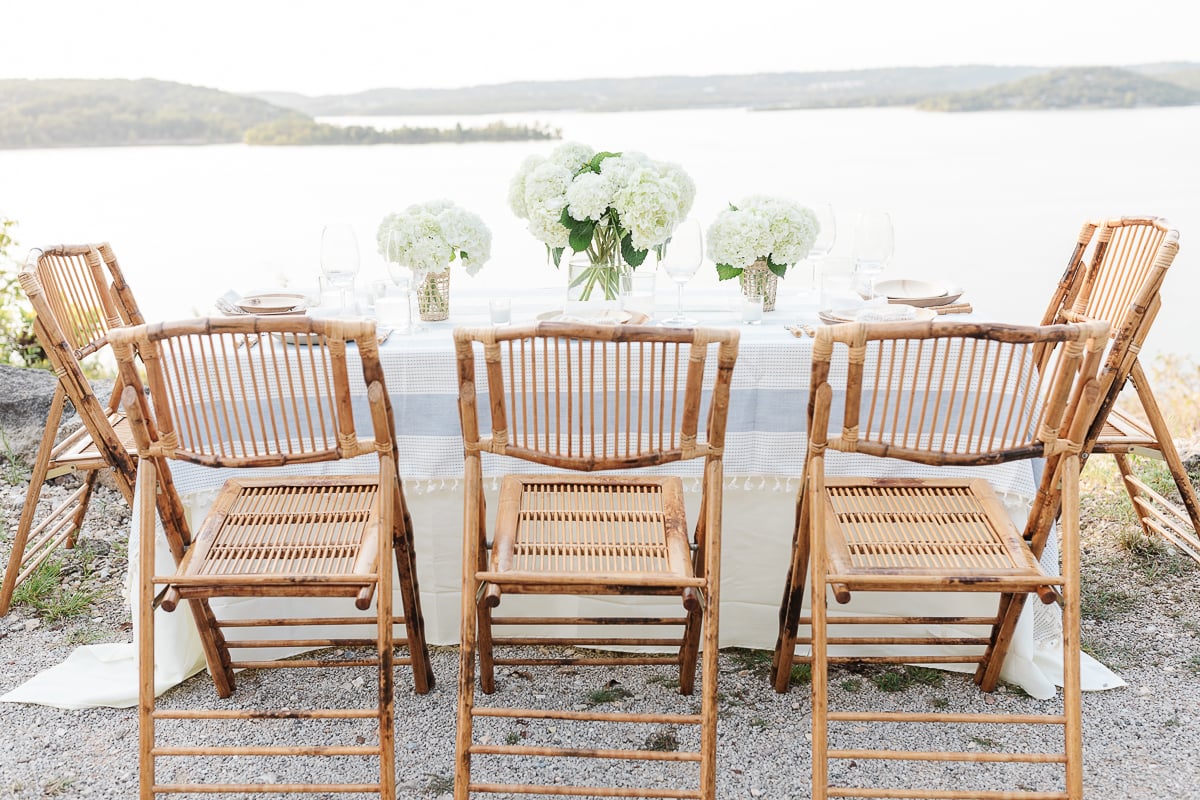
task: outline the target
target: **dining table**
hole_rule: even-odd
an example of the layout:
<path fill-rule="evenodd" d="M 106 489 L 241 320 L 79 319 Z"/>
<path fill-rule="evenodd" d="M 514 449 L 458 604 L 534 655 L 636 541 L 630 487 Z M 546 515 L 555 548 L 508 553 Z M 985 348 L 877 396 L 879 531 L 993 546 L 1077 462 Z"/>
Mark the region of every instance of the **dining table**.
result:
<path fill-rule="evenodd" d="M 780 284 L 776 308 L 755 325 L 743 322 L 743 304 L 735 281 L 684 293 L 685 312 L 704 326 L 736 326 L 741 332 L 738 359 L 733 373 L 725 441 L 719 639 L 722 647 L 772 649 L 776 643 L 779 610 L 792 544 L 796 496 L 805 455 L 811 327 L 822 324 L 808 296 L 789 295 L 786 282 Z M 498 293 L 455 286 L 448 320 L 420 323 L 419 330 L 394 330 L 379 347 L 396 425 L 399 470 L 412 519 L 421 603 L 429 644 L 454 646 L 459 641 L 463 497 L 463 452 L 458 413 L 458 382 L 452 332 L 456 326 L 489 326 L 489 303 Z M 0 699 L 76 707 L 92 705 L 130 705 L 136 702 L 137 686 L 131 655 L 115 645 L 91 645 Z M 1031 603 L 1017 630 L 1001 676 L 1036 698 L 1051 697 L 1061 680 L 1059 608 Z M 830 467 L 843 473 L 882 477 L 960 474 L 986 477 L 1018 525 L 1022 524 L 1037 490 L 1037 465 L 1027 461 L 973 468 L 932 467 L 898 460 L 846 454 Z M 157 611 L 156 685 L 161 691 L 204 668 L 198 640 L 189 614 Z M 857 604 L 855 612 L 923 616 L 945 614 L 949 602 L 960 617 L 987 613 L 996 596 L 870 593 Z M 198 521 L 231 471 L 173 461 L 172 476 L 192 518 Z M 507 304 L 512 324 L 532 322 L 564 311 L 562 287 L 511 290 Z M 672 598 L 558 598 L 537 595 L 506 598 L 505 603 L 558 603 L 540 614 L 583 615 L 579 604 L 638 604 L 670 613 Z M 218 617 L 260 616 L 266 603 L 279 605 L 273 612 L 312 616 L 305 603 L 337 603 L 331 600 L 233 599 L 213 602 Z M 694 460 L 660 468 L 682 477 L 690 520 L 696 520 L 702 463 Z M 638 299 L 653 324 L 674 312 L 675 288 L 660 278 L 658 295 Z M 282 468 L 302 474 L 375 470 L 373 456 L 353 460 Z M 1123 685 L 1119 677 L 1084 653 L 1083 688 L 1102 689 Z M 493 513 L 501 476 L 513 467 L 506 458 L 489 456 L 483 463 L 489 513 Z M 969 314 L 942 315 L 939 319 L 989 320 L 985 311 L 961 305 Z M 166 546 L 159 546 L 159 575 L 172 568 Z M 366 396 L 360 373 L 351 367 L 352 392 Z M 950 628 L 934 626 L 929 632 L 949 639 L 963 634 Z M 89 671 L 87 686 L 74 685 L 72 669 Z M 1053 545 L 1042 556 L 1048 566 L 1058 559 Z"/>

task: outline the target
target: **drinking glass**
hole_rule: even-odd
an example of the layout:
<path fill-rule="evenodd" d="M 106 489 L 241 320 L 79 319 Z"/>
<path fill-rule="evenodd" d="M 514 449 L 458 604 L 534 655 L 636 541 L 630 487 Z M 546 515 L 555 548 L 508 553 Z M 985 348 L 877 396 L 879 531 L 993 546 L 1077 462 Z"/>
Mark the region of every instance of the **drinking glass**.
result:
<path fill-rule="evenodd" d="M 894 244 L 894 233 L 891 219 L 889 213 L 878 210 L 864 210 L 859 215 L 856 226 L 854 251 L 858 273 L 867 280 L 866 297 L 872 300 L 875 296 L 875 280 L 892 256 Z"/>
<path fill-rule="evenodd" d="M 386 267 L 389 275 L 402 294 L 408 307 L 407 317 L 408 323 L 400 333 L 417 333 L 421 328 L 419 321 L 419 314 L 415 312 L 414 308 L 416 304 L 416 287 L 413 271 L 406 265 L 402 264 L 395 260 L 401 251 L 401 236 L 395 231 L 389 231 L 387 235 L 384 257 Z"/>
<path fill-rule="evenodd" d="M 356 235 L 351 225 L 342 223 L 325 225 L 322 232 L 320 258 L 322 272 L 331 284 L 340 291 L 340 307 L 343 312 L 348 308 L 348 298 L 352 296 L 354 281 L 359 269 L 359 253 Z"/>
<path fill-rule="evenodd" d="M 826 201 L 814 204 L 811 208 L 817 219 L 819 228 L 817 237 L 804 261 L 808 279 L 807 284 L 798 293 L 801 304 L 810 307 L 818 303 L 819 287 L 816 269 L 821 260 L 832 252 L 836 239 L 836 218 L 832 205 Z"/>
<path fill-rule="evenodd" d="M 685 315 L 683 309 L 683 287 L 696 273 L 703 260 L 703 237 L 700 225 L 695 219 L 687 218 L 677 227 L 668 242 L 661 260 L 661 264 L 665 272 L 677 285 L 677 309 L 674 315 L 662 321 L 661 325 L 683 327 L 695 325 L 697 321 Z"/>

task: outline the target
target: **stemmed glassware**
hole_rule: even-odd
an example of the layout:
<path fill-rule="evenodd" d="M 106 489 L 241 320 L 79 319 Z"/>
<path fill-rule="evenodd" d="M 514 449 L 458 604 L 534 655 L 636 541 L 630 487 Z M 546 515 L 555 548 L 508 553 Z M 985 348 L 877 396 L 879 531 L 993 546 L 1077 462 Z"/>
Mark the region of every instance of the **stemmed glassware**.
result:
<path fill-rule="evenodd" d="M 662 321 L 661 325 L 681 327 L 694 326 L 698 321 L 685 315 L 683 309 L 683 287 L 695 275 L 703 260 L 703 237 L 700 223 L 689 217 L 679 224 L 668 241 L 661 260 L 662 269 L 677 284 L 678 296 L 676 314 Z"/>
<path fill-rule="evenodd" d="M 875 280 L 892 256 L 894 245 L 894 233 L 891 219 L 888 213 L 878 210 L 864 210 L 859 215 L 856 226 L 854 250 L 858 274 L 866 279 L 866 299 L 875 298 Z"/>
<path fill-rule="evenodd" d="M 807 285 L 800 290 L 799 295 L 801 302 L 808 305 L 816 304 L 819 296 L 819 285 L 816 270 L 818 264 L 832 252 L 836 239 L 836 219 L 832 205 L 826 201 L 812 205 L 811 209 L 816 216 L 819 226 L 818 235 L 805 259 L 808 281 Z"/>
<path fill-rule="evenodd" d="M 346 223 L 326 224 L 322 232 L 320 256 L 321 269 L 328 282 L 340 291 L 340 311 L 344 313 L 348 310 L 349 304 L 348 299 L 353 297 L 354 280 L 359 270 L 359 252 L 357 239 L 353 227 Z"/>
<path fill-rule="evenodd" d="M 397 231 L 389 230 L 387 237 L 384 258 L 389 275 L 404 296 L 405 316 L 407 320 L 406 328 L 401 333 L 415 333 L 421 330 L 418 315 L 413 308 L 416 304 L 416 282 L 412 269 L 394 260 L 394 256 L 400 251 L 400 235 Z"/>

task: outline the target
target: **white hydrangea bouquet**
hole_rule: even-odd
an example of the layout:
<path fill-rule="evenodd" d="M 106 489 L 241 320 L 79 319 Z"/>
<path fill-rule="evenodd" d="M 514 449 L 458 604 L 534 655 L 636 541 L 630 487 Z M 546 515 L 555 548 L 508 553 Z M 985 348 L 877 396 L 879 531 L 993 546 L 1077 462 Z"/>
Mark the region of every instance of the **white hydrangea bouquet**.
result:
<path fill-rule="evenodd" d="M 409 267 L 419 277 L 430 272 L 444 272 L 457 259 L 463 264 L 468 275 L 474 275 L 490 257 L 491 232 L 479 216 L 463 209 L 448 200 L 441 199 L 410 206 L 402 212 L 390 214 L 381 221 L 377 233 L 378 250 L 388 262 Z"/>
<path fill-rule="evenodd" d="M 695 183 L 678 165 L 655 161 L 640 153 L 596 151 L 580 143 L 564 143 L 545 157 L 537 155 L 527 157 L 510 183 L 509 204 L 516 216 L 528 220 L 528 230 L 545 245 L 556 267 L 565 251 L 586 252 L 592 266 L 576 279 L 584 300 L 597 285 L 603 288 L 607 299 L 616 296 L 620 272 L 642 265 L 650 249 L 660 250 L 678 224 L 689 214 L 695 195 Z"/>
<path fill-rule="evenodd" d="M 491 232 L 479 216 L 463 209 L 448 200 L 443 199 L 410 206 L 402 212 L 390 214 L 381 221 L 377 233 L 377 246 L 392 272 L 392 264 L 412 270 L 421 318 L 427 320 L 443 320 L 449 317 L 449 267 L 456 260 L 463 265 L 468 275 L 474 275 L 490 257 Z M 393 278 L 400 283 L 393 270 Z"/>
<path fill-rule="evenodd" d="M 776 277 L 784 277 L 788 267 L 806 258 L 816 239 L 820 228 L 817 217 L 811 209 L 784 199 L 758 195 L 744 199 L 738 206 L 731 205 L 717 216 L 708 231 L 709 255 L 715 263 L 720 281 L 740 276 L 744 270 L 761 261 Z"/>

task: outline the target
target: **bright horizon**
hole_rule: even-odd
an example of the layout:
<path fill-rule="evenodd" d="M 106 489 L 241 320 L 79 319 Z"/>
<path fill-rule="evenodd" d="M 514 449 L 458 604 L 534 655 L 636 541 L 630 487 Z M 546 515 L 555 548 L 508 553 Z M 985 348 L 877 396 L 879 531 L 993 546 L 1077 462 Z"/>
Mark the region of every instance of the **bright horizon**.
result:
<path fill-rule="evenodd" d="M 381 0 L 233 2 L 229 0 L 184 5 L 143 0 L 21 3 L 5 9 L 5 36 L 0 48 L 0 78 L 154 78 L 239 92 L 288 91 L 311 95 L 352 93 L 377 88 L 449 88 L 529 81 L 796 72 L 980 64 L 1040 66 L 1124 65 L 1196 60 L 1195 35 L 1180 0 L 1145 0 L 1136 13 L 1115 0 L 1016 0 L 986 9 L 958 0 L 849 0 L 818 5 L 784 0 L 739 0 L 733 13 L 620 0 L 565 10 L 563 4 L 536 0 L 491 4 L 452 0 L 429 4 Z"/>

